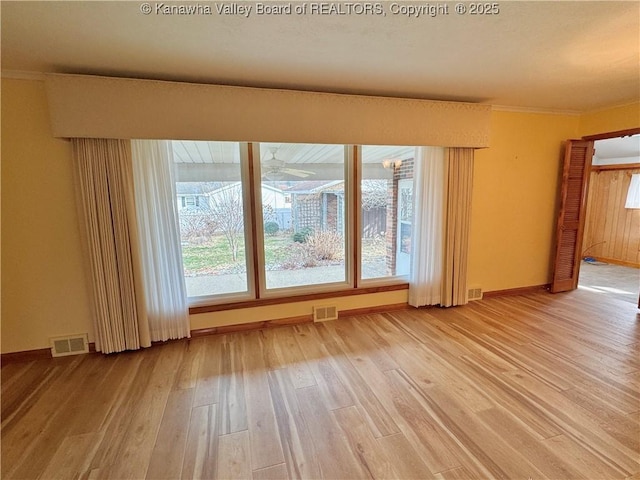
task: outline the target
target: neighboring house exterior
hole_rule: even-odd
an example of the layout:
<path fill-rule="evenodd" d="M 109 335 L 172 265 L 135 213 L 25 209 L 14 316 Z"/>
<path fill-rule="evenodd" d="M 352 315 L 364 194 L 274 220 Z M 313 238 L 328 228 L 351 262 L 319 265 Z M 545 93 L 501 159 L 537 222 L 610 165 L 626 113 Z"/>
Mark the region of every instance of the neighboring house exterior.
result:
<path fill-rule="evenodd" d="M 321 231 L 326 230 L 336 231 L 340 233 L 344 233 L 344 217 L 342 213 L 344 209 L 344 180 L 330 181 L 309 180 L 295 182 L 293 186 L 287 188 L 286 192 L 291 194 L 291 204 L 293 231 L 298 232 L 305 229 Z"/>
<path fill-rule="evenodd" d="M 408 273 L 412 236 L 412 183 L 414 159 L 404 159 L 400 167 L 394 168 L 392 179 L 370 181 L 362 187 L 363 200 L 362 223 L 362 238 L 371 238 L 385 234 L 387 248 L 386 265 L 389 275 Z M 344 233 L 344 181 L 326 181 L 311 180 L 296 182 L 284 191 L 291 194 L 291 210 L 293 229 L 297 233 L 306 228 L 321 231 L 328 230 Z"/>
<path fill-rule="evenodd" d="M 204 183 L 182 182 L 177 182 L 176 187 L 177 207 L 179 212 L 185 209 L 194 209 L 192 210 L 206 209 L 208 205 L 208 199 L 205 185 L 209 185 Z"/>
<path fill-rule="evenodd" d="M 290 230 L 292 227 L 292 203 L 291 195 L 279 188 L 273 187 L 263 182 L 261 186 L 262 196 L 262 202 L 263 208 L 266 207 L 264 221 L 275 221 L 281 230 Z"/>
<path fill-rule="evenodd" d="M 176 189 L 178 211 L 183 215 L 196 214 L 204 214 L 214 210 L 214 206 L 218 203 L 230 202 L 235 203 L 241 196 L 241 182 L 235 182 L 224 185 L 218 182 L 177 182 Z M 276 221 L 282 231 L 291 229 L 291 194 L 283 192 L 281 189 L 262 183 L 262 204 L 265 210 L 265 221 Z"/>
<path fill-rule="evenodd" d="M 305 228 L 310 228 L 316 230 L 333 230 L 344 233 L 344 217 L 343 212 L 345 203 L 344 194 L 344 181 L 315 181 L 298 182 L 284 191 L 291 194 L 293 225 L 294 231 L 299 231 Z M 393 195 L 393 186 L 390 181 L 378 180 L 381 184 L 377 186 L 368 185 L 362 188 L 363 198 L 368 197 L 373 200 L 363 203 L 362 228 L 364 237 L 373 237 L 386 232 L 387 218 L 387 208 L 386 199 Z M 382 199 L 373 199 L 373 197 L 381 197 L 380 192 L 371 191 L 371 188 L 382 189 Z"/>

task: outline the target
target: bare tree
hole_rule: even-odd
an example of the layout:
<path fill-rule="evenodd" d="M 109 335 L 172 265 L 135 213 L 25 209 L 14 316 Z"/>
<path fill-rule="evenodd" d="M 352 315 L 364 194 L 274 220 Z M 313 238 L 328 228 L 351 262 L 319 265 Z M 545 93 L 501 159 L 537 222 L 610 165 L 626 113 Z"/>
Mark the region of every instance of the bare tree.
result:
<path fill-rule="evenodd" d="M 362 208 L 366 210 L 383 207 L 387 206 L 388 194 L 388 180 L 363 179 L 361 188 L 362 194 Z"/>
<path fill-rule="evenodd" d="M 180 213 L 179 221 L 181 236 L 183 239 L 187 239 L 191 241 L 198 239 L 207 239 L 213 235 L 218 228 L 216 220 L 208 210 L 199 209 L 192 211 L 184 211 Z"/>
<path fill-rule="evenodd" d="M 233 261 L 237 262 L 238 253 L 244 230 L 244 222 L 242 192 L 240 186 L 233 186 L 221 189 L 216 192 L 213 192 L 210 198 L 210 208 L 213 216 L 219 228 L 223 233 L 228 242 L 231 252 Z"/>

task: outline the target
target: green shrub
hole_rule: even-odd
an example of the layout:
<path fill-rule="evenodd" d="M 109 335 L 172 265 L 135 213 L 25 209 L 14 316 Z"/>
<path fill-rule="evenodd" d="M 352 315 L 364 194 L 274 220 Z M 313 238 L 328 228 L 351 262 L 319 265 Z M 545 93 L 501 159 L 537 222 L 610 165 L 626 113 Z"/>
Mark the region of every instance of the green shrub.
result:
<path fill-rule="evenodd" d="M 277 222 L 271 221 L 269 221 L 264 224 L 264 232 L 268 235 L 273 235 L 277 234 L 280 228 Z"/>
<path fill-rule="evenodd" d="M 306 227 L 297 232 L 293 235 L 293 241 L 299 243 L 306 243 L 309 237 L 313 232 L 313 229 L 309 227 Z"/>

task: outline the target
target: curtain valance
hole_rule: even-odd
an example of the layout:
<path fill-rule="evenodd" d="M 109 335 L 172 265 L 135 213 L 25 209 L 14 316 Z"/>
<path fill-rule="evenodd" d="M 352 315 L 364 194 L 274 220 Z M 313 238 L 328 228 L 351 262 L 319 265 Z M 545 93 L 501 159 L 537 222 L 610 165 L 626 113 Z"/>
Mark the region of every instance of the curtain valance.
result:
<path fill-rule="evenodd" d="M 275 141 L 280 142 L 387 145 L 423 145 L 480 148 L 489 146 L 491 106 L 478 104 L 281 90 L 77 75 L 49 74 L 45 79 L 53 136 L 68 138 L 179 139 L 233 141 Z"/>

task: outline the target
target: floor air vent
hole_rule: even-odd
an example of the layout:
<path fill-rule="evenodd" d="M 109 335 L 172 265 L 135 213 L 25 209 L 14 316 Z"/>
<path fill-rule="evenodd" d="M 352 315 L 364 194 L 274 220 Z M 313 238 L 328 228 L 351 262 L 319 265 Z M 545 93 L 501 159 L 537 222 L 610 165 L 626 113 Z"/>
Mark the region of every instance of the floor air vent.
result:
<path fill-rule="evenodd" d="M 89 346 L 87 336 L 85 333 L 76 335 L 61 337 L 55 337 L 50 339 L 52 356 L 56 357 L 80 354 L 89 352 Z"/>
<path fill-rule="evenodd" d="M 337 320 L 338 316 L 337 306 L 317 306 L 313 308 L 313 318 L 314 322 L 320 322 L 332 320 Z"/>
<path fill-rule="evenodd" d="M 473 287 L 468 289 L 468 301 L 470 301 L 481 300 L 483 296 L 481 287 Z"/>

